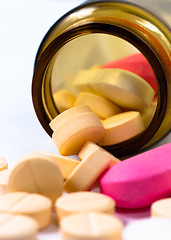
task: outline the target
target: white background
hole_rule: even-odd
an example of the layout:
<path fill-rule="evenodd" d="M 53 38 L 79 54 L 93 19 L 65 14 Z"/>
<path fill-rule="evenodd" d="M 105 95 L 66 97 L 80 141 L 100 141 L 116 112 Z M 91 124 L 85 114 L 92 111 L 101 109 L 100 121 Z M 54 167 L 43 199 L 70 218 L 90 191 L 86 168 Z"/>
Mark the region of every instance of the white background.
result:
<path fill-rule="evenodd" d="M 80 0 L 31 0 L 27 1 L 19 0 L 0 0 L 0 155 L 8 160 L 10 167 L 15 160 L 23 154 L 39 150 L 45 150 L 53 152 L 58 152 L 52 141 L 40 124 L 33 109 L 31 94 L 31 89 L 34 61 L 37 50 L 42 39 L 48 30 L 60 16 L 84 1 Z M 39 235 L 39 240 L 47 239 L 49 240 L 60 239 L 60 235 L 56 226 L 52 224 L 50 227 L 42 231 Z M 149 212 L 144 212 L 131 214 L 131 218 L 135 219 L 141 217 L 148 216 Z M 161 142 L 165 143 L 170 141 L 170 134 Z M 129 218 L 130 214 L 119 214 L 121 218 Z"/>
<path fill-rule="evenodd" d="M 10 163 L 23 154 L 37 150 L 42 150 L 57 151 L 51 139 L 44 130 L 40 124 L 33 109 L 31 93 L 31 89 L 34 61 L 39 45 L 49 28 L 64 14 L 83 1 L 79 0 L 31 0 L 27 1 L 17 0 L 0 0 L 0 156 L 7 158 Z"/>

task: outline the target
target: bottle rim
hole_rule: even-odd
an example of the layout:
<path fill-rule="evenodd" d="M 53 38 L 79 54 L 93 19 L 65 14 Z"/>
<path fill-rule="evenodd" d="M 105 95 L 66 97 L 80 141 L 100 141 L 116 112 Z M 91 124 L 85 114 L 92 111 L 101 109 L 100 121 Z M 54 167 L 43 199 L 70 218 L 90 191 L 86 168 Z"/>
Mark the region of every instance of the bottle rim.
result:
<path fill-rule="evenodd" d="M 38 118 L 40 122 L 45 130 L 51 137 L 52 131 L 49 126 L 50 121 L 58 114 L 53 101 L 52 96 L 50 89 L 50 82 L 45 81 L 45 76 L 51 64 L 53 58 L 58 51 L 67 43 L 80 36 L 95 33 L 101 33 L 119 37 L 126 40 L 138 49 L 145 57 L 152 67 L 153 70 L 156 77 L 158 88 L 158 102 L 156 111 L 152 120 L 148 127 L 141 133 L 135 137 L 131 139 L 115 145 L 109 146 L 104 146 L 105 149 L 119 157 L 134 153 L 136 151 L 137 151 L 149 142 L 159 128 L 164 117 L 167 105 L 167 97 L 168 93 L 167 88 L 167 81 L 164 69 L 161 63 L 150 45 L 147 44 L 144 40 L 127 29 L 122 28 L 122 27 L 105 23 L 87 23 L 75 27 L 68 30 L 56 37 L 46 48 L 42 53 L 37 60 L 34 71 L 32 86 L 32 96 L 34 108 Z"/>

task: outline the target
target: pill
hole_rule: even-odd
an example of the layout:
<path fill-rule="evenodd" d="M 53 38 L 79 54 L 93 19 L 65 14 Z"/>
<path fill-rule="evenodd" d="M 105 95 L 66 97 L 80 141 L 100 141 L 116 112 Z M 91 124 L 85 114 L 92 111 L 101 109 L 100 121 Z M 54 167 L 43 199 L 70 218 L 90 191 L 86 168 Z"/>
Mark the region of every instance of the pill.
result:
<path fill-rule="evenodd" d="M 78 156 L 81 160 L 85 158 L 90 155 L 93 155 L 95 151 L 101 151 L 101 156 L 102 158 L 105 153 L 110 159 L 111 157 L 111 166 L 115 165 L 116 163 L 120 162 L 120 160 L 111 154 L 107 151 L 96 144 L 92 142 L 89 142 L 85 143 L 85 144 L 81 150 L 78 154 Z"/>
<path fill-rule="evenodd" d="M 75 103 L 75 106 L 84 105 L 89 106 L 92 111 L 98 115 L 100 119 L 104 119 L 119 113 L 121 112 L 121 108 L 120 108 L 115 104 L 111 102 L 103 97 L 100 96 L 89 92 L 81 92 L 78 96 Z"/>
<path fill-rule="evenodd" d="M 123 161 L 115 165 L 106 172 L 100 180 L 99 183 L 101 192 L 113 198 L 116 202 L 116 206 L 126 208 L 139 208 L 149 206 L 155 201 L 165 197 L 168 197 L 171 193 L 171 143 L 169 143 L 153 149 L 142 153 L 130 158 Z"/>
<path fill-rule="evenodd" d="M 101 141 L 97 142 L 102 146 L 111 145 L 115 144 L 120 143 L 129 139 L 137 135 L 143 131 L 144 130 L 144 126 L 140 113 L 136 111 L 127 111 L 129 112 L 124 112 L 113 116 L 102 121 L 102 123 L 105 129 L 105 134 Z"/>
<path fill-rule="evenodd" d="M 151 215 L 153 216 L 167 218 L 171 218 L 171 198 L 164 198 L 166 199 L 162 199 L 154 202 L 151 206 Z"/>
<path fill-rule="evenodd" d="M 144 126 L 146 129 L 152 120 L 154 116 L 156 109 L 157 105 L 157 101 L 154 101 L 149 105 L 150 106 L 144 109 L 140 112 L 144 125 Z"/>
<path fill-rule="evenodd" d="M 123 225 L 121 221 L 113 216 L 107 214 L 91 212 L 92 213 L 83 213 L 71 215 L 64 218 L 60 223 L 61 231 L 63 240 L 83 240 L 87 239 L 92 240 L 103 240 L 101 239 L 110 240 L 121 240 L 121 236 L 123 228 Z"/>
<path fill-rule="evenodd" d="M 74 158 L 68 157 L 67 156 L 63 156 L 47 152 L 43 151 L 39 151 L 39 153 L 47 155 L 58 164 L 64 179 L 67 179 L 68 177 L 74 169 L 80 162 L 80 161 Z"/>
<path fill-rule="evenodd" d="M 103 68 L 116 68 L 123 69 L 129 71 L 138 75 L 148 82 L 155 91 L 157 93 L 158 91 L 157 86 L 157 82 L 152 68 L 147 60 L 144 56 L 144 55 L 140 53 L 137 53 L 121 59 L 111 62 L 104 65 L 100 67 Z"/>
<path fill-rule="evenodd" d="M 0 157 L 0 171 L 8 169 L 8 163 L 6 159 L 2 157 Z"/>
<path fill-rule="evenodd" d="M 148 106 L 152 102 L 155 92 L 151 86 L 143 79 L 137 75 L 128 71 L 119 69 L 94 69 L 90 70 L 81 70 L 74 80 L 74 86 L 77 88 L 81 88 L 82 84 L 84 90 L 84 85 L 88 85 L 91 90 L 92 91 L 100 95 L 113 102 L 119 106 L 126 109 L 135 110 L 140 110 Z M 81 79 L 83 76 L 83 80 Z"/>
<path fill-rule="evenodd" d="M 58 150 L 61 155 L 73 155 L 78 154 L 82 147 L 87 141 L 91 141 L 96 143 L 101 140 L 104 135 L 105 131 L 105 130 L 100 120 L 96 114 L 92 112 L 85 112 L 87 113 L 80 114 L 76 116 L 65 122 L 53 132 L 52 137 L 53 140 Z"/>
<path fill-rule="evenodd" d="M 111 198 L 105 195 L 99 193 L 93 192 L 88 192 L 84 191 L 82 192 L 76 192 L 64 195 L 57 199 L 55 206 L 56 207 L 57 221 L 62 219 L 67 216 L 73 214 L 87 212 L 100 212 L 110 214 L 114 214 L 115 210 L 115 201 Z"/>
<path fill-rule="evenodd" d="M 50 199 L 41 195 L 37 194 L 33 194 L 24 192 L 14 192 L 12 193 L 8 193 L 1 196 L 0 197 L 0 212 L 3 213 L 19 214 L 24 215 L 31 217 L 37 222 L 40 229 L 47 227 L 50 224 L 51 220 L 51 212 L 52 204 Z"/>
<path fill-rule="evenodd" d="M 56 92 L 56 93 L 53 94 L 53 98 L 58 110 L 60 113 L 74 106 L 75 101 L 76 99 L 74 95 L 69 91 L 66 89 L 61 89 L 61 90 Z"/>
<path fill-rule="evenodd" d="M 138 220 L 128 224 L 124 229 L 123 232 L 122 236 L 122 240 L 162 240 L 160 239 L 166 240 L 170 240 L 171 234 L 171 220 L 169 219 L 151 218 L 147 218 L 149 219 Z"/>
<path fill-rule="evenodd" d="M 0 213 L 0 240 L 36 240 L 37 238 L 38 227 L 37 222 L 32 219 L 29 217 L 24 216 L 20 215 L 16 215 L 4 213 Z"/>
<path fill-rule="evenodd" d="M 31 153 L 23 155 L 16 163 L 15 163 L 13 167 L 10 171 L 8 181 L 8 188 L 9 192 L 16 192 L 20 191 L 24 192 L 37 193 L 44 195 L 52 200 L 52 202 L 55 202 L 56 198 L 57 198 L 62 194 L 63 190 L 63 179 L 62 174 L 58 165 L 58 164 L 51 160 L 51 158 L 46 155 L 44 155 L 37 153 Z"/>
<path fill-rule="evenodd" d="M 67 180 L 65 181 L 64 186 L 65 191 L 67 192 L 86 191 L 91 189 L 97 181 L 101 174 L 110 167 L 112 160 L 111 156 L 106 154 L 99 148 L 96 148 L 91 154 L 87 155 L 73 171 L 69 176 Z"/>
<path fill-rule="evenodd" d="M 9 191 L 7 190 L 8 180 L 9 170 L 4 170 L 0 172 L 0 195 L 7 193 Z"/>
<path fill-rule="evenodd" d="M 83 113 L 88 112 L 92 112 L 90 108 L 87 106 L 78 106 L 74 107 L 70 109 L 69 109 L 55 117 L 50 123 L 51 124 L 49 124 L 52 130 L 55 131 L 56 127 L 57 128 L 65 122 L 71 119 L 71 118 Z"/>

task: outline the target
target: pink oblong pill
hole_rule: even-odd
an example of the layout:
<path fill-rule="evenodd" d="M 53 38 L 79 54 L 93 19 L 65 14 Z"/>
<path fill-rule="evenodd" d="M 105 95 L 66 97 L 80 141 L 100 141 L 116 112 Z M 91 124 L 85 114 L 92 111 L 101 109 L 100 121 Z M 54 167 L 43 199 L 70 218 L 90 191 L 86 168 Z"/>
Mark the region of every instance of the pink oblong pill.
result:
<path fill-rule="evenodd" d="M 169 143 L 156 148 L 137 155 L 115 165 L 104 174 L 99 181 L 100 187 L 101 192 L 113 198 L 116 202 L 116 207 L 129 208 L 140 208 L 148 206 L 152 203 L 157 200 L 171 195 L 171 143 Z"/>
<path fill-rule="evenodd" d="M 100 67 L 103 68 L 116 68 L 123 69 L 129 71 L 138 75 L 148 82 L 155 91 L 156 93 L 158 92 L 157 83 L 154 73 L 152 69 L 152 68 L 147 60 L 144 56 L 144 55 L 140 53 L 137 53 L 130 56 L 108 63 Z"/>

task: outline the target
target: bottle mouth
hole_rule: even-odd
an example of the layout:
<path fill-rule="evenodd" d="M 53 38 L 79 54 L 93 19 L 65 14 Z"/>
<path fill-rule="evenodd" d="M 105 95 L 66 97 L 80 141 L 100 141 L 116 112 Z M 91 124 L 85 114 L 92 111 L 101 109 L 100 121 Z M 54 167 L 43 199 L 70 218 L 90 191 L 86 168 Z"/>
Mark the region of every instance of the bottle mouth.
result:
<path fill-rule="evenodd" d="M 137 49 L 147 60 L 150 64 L 152 68 L 156 78 L 158 91 L 158 98 L 156 110 L 154 115 L 150 123 L 143 132 L 133 138 L 130 139 L 118 144 L 108 146 L 104 146 L 105 149 L 119 157 L 128 155 L 134 153 L 148 143 L 152 137 L 153 137 L 160 126 L 165 114 L 167 103 L 167 82 L 165 72 L 162 65 L 154 51 L 150 45 L 146 43 L 143 39 L 139 37 L 130 31 L 119 26 L 116 26 L 104 23 L 86 23 L 68 30 L 57 37 L 52 41 L 42 53 L 39 58 L 35 66 L 32 85 L 32 95 L 34 108 L 38 118 L 40 122 L 45 130 L 51 137 L 52 131 L 49 126 L 50 121 L 59 114 L 59 112 L 55 104 L 53 97 L 52 79 L 54 67 L 55 62 L 58 57 L 58 55 L 66 44 L 71 42 L 82 37 L 87 36 L 94 34 L 104 34 L 108 36 L 116 37 L 120 39 L 123 39 L 129 43 Z"/>

